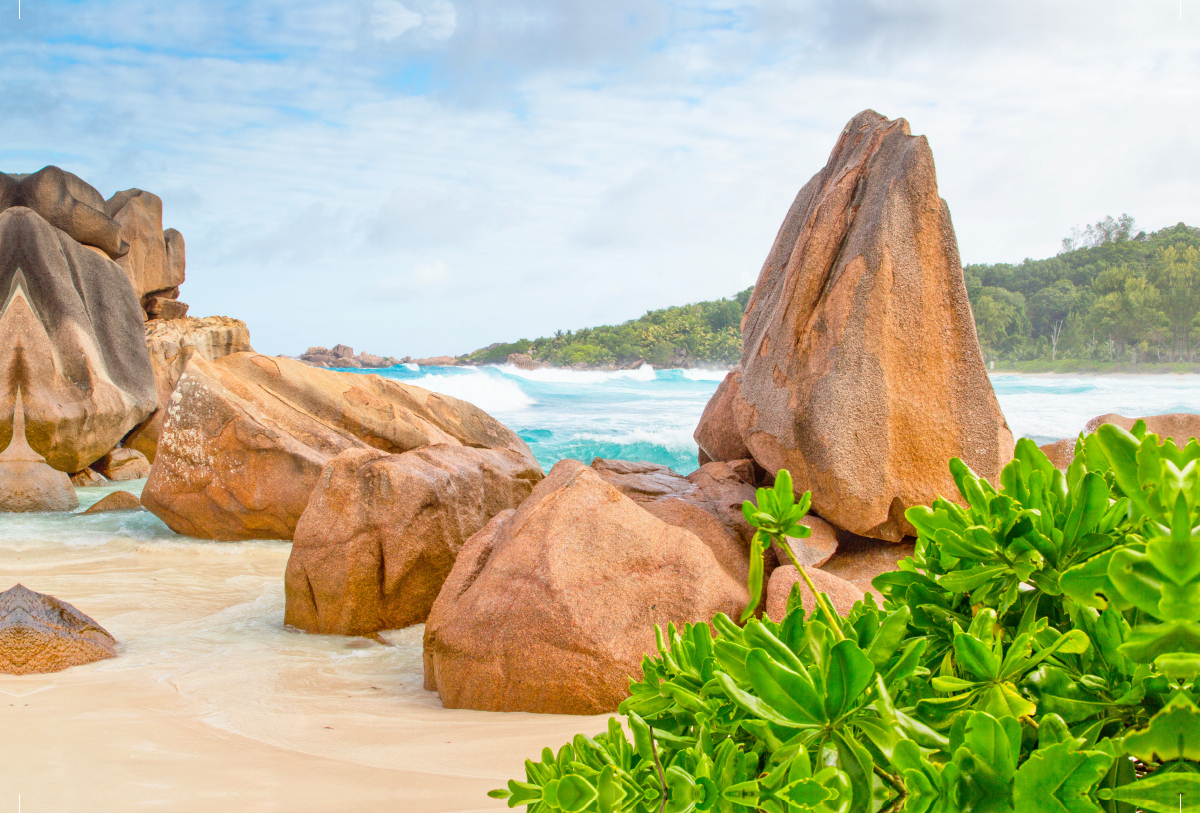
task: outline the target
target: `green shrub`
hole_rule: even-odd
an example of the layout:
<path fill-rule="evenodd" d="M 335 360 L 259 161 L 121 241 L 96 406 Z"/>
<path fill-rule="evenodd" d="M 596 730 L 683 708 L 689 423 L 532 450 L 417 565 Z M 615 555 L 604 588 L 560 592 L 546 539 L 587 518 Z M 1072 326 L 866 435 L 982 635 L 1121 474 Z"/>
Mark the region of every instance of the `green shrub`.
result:
<path fill-rule="evenodd" d="M 643 661 L 643 674 L 620 707 L 629 732 L 615 719 L 595 739 L 582 736 L 526 765 L 526 777 L 490 794 L 531 812 L 726 813 L 1079 813 L 1200 810 L 1200 444 L 1161 443 L 1140 421 L 1131 434 L 1109 424 L 1078 440 L 1076 459 L 1066 472 L 1056 470 L 1030 440 L 1022 439 L 996 488 L 955 459 L 949 464 L 963 502 L 941 499 L 905 514 L 919 533 L 914 555 L 873 582 L 885 598 L 881 607 L 870 594 L 842 620 L 822 595 L 817 612 L 807 618 L 794 588 L 781 623 L 752 617 L 762 592 L 762 553 L 783 535 L 802 536 L 809 494 L 796 503 L 786 471 L 744 511 L 757 530 L 752 547 L 751 602 L 741 627 L 722 614 L 707 623 L 657 630 L 658 654 Z"/>

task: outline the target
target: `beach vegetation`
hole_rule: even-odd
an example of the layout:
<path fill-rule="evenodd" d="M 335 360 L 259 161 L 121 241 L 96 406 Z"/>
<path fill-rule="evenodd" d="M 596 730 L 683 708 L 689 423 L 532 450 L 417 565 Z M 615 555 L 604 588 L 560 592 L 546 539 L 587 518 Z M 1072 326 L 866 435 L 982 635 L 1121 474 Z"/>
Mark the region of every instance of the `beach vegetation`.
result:
<path fill-rule="evenodd" d="M 968 264 L 963 271 L 984 356 L 1002 368 L 1023 362 L 1084 361 L 1092 365 L 1200 362 L 1200 229 L 1180 224 L 1154 232 L 1135 231 L 1134 219 L 1124 214 L 1119 218 L 1108 217 L 1063 239 L 1062 250 L 1056 257 L 1013 264 Z"/>
<path fill-rule="evenodd" d="M 536 360 L 559 366 L 582 364 L 590 366 L 648 363 L 657 366 L 711 364 L 727 365 L 739 362 L 741 357 L 741 319 L 753 287 L 732 297 L 649 311 L 641 317 L 621 324 L 570 331 L 557 331 L 554 336 L 493 345 L 471 354 L 464 359 L 480 364 L 503 363 L 511 353 L 529 354 Z"/>
<path fill-rule="evenodd" d="M 918 534 L 914 554 L 872 582 L 883 601 L 870 594 L 841 619 L 824 595 L 806 616 L 798 583 L 779 622 L 756 614 L 763 578 L 761 555 L 785 536 L 801 536 L 810 495 L 795 498 L 786 472 L 743 508 L 754 529 L 749 607 L 738 623 L 721 613 L 709 622 L 657 629 L 657 653 L 644 659 L 641 674 L 605 732 L 575 739 L 526 763 L 525 776 L 490 794 L 535 813 L 592 811 L 596 813 L 748 813 L 1120 813 L 1200 810 L 1200 443 L 1162 442 L 1139 421 L 1130 433 L 1109 424 L 1077 440 L 1075 460 L 1066 471 L 1057 470 L 1029 439 L 1022 439 L 996 485 L 979 477 L 957 458 L 949 465 L 960 495 L 905 512 Z"/>

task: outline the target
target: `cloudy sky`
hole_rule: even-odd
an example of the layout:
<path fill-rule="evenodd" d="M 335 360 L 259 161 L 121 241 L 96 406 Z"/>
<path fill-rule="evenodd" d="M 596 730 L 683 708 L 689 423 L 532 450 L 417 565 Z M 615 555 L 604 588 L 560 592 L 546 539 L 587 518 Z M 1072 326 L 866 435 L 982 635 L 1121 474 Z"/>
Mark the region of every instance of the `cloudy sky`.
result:
<path fill-rule="evenodd" d="M 1072 227 L 1128 211 L 1146 230 L 1200 219 L 1200 0 L 911 0 L 503 0 L 283 0 L 165 3 L 152 0 L 19 0 L 1 0 L 0 67 L 0 171 L 28 172 L 53 163 L 78 174 L 105 194 L 136 186 L 163 197 L 166 221 L 187 239 L 188 279 L 182 292 L 194 315 L 223 314 L 246 319 L 257 350 L 287 354 L 340 342 L 383 355 L 459 354 L 489 343 L 634 318 L 650 308 L 730 295 L 752 283 L 796 190 L 823 165 L 844 122 L 865 107 L 909 119 L 913 132 L 929 136 L 965 262 L 1051 256 Z"/>

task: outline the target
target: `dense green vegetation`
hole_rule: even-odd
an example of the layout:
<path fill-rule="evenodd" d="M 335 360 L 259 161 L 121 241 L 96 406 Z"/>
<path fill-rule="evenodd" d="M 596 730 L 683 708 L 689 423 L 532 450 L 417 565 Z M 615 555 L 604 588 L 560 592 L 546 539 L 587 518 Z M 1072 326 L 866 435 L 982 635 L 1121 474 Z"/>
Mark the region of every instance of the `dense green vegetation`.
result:
<path fill-rule="evenodd" d="M 692 813 L 1112 813 L 1200 811 L 1200 444 L 1162 443 L 1139 422 L 1130 433 L 1108 424 L 1078 441 L 1075 460 L 1066 472 L 1056 470 L 1031 441 L 1022 438 L 996 489 L 955 458 L 950 467 L 964 503 L 940 499 L 905 513 L 919 532 L 915 555 L 873 581 L 885 598 L 881 608 L 870 595 L 840 619 L 823 595 L 808 618 L 794 589 L 782 622 L 743 615 L 744 627 L 725 617 L 666 631 L 620 709 L 633 742 L 616 719 L 596 738 L 583 736 L 526 764 L 526 776 L 491 794 L 535 813 Z M 754 605 L 762 591 L 761 555 L 784 534 L 798 535 L 809 497 L 795 503 L 790 478 L 780 471 L 774 490 L 759 489 L 757 506 L 747 501 L 744 514 L 756 530 L 749 586 Z"/>
<path fill-rule="evenodd" d="M 1133 219 L 1126 215 L 1118 219 L 1109 217 L 1063 241 L 1063 250 L 1056 257 L 1017 264 L 966 265 L 965 278 L 984 354 L 992 362 L 1074 359 L 1100 363 L 1193 362 L 1200 344 L 1200 230 L 1181 224 L 1152 233 L 1133 233 Z"/>
<path fill-rule="evenodd" d="M 963 271 L 984 356 L 1001 369 L 1036 371 L 1120 372 L 1150 364 L 1172 364 L 1175 371 L 1195 371 L 1191 364 L 1200 362 L 1200 229 L 1180 224 L 1152 233 L 1134 232 L 1132 217 L 1106 218 L 1063 240 L 1063 250 L 1056 257 L 1013 264 L 970 264 Z M 496 344 L 463 358 L 478 363 L 503 363 L 510 353 L 524 353 L 555 365 L 626 365 L 644 361 L 659 367 L 738 363 L 741 356 L 740 320 L 752 288 L 733 297 L 652 311 L 623 324 L 556 333 L 553 337 Z"/>
<path fill-rule="evenodd" d="M 581 363 L 591 366 L 608 364 L 623 365 L 644 361 L 656 366 L 690 366 L 705 362 L 727 364 L 737 363 L 741 357 L 740 320 L 753 288 L 748 288 L 731 299 L 722 299 L 650 311 L 640 318 L 618 325 L 557 332 L 555 336 L 493 345 L 469 355 L 468 360 L 478 363 L 497 363 L 505 361 L 510 353 L 528 353 L 538 360 L 563 367 Z"/>

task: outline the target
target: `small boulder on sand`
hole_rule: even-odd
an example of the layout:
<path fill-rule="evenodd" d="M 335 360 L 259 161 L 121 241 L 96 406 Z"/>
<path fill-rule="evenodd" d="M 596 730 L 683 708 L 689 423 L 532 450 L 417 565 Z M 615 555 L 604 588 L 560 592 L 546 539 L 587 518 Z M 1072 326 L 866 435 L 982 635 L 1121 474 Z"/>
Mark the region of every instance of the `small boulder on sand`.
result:
<path fill-rule="evenodd" d="M 56 672 L 67 668 L 117 656 L 116 642 L 110 634 L 89 617 L 67 603 L 48 595 L 34 592 L 18 584 L 0 594 L 0 673 L 16 675 Z"/>
<path fill-rule="evenodd" d="M 114 492 L 104 497 L 83 512 L 83 514 L 91 514 L 130 510 L 141 510 L 142 506 L 139 498 L 131 493 L 123 490 Z"/>
<path fill-rule="evenodd" d="M 445 708 L 575 714 L 612 712 L 628 693 L 628 678 L 639 675 L 642 656 L 655 652 L 654 624 L 708 621 L 719 611 L 736 617 L 749 601 L 745 584 L 732 578 L 698 535 L 659 520 L 579 461 L 562 460 L 517 509 L 500 513 L 464 545 L 425 625 L 425 687 L 439 692 Z"/>
<path fill-rule="evenodd" d="M 325 634 L 363 635 L 386 629 L 398 629 L 424 621 L 463 544 L 496 514 L 520 504 L 543 477 L 541 469 L 513 450 L 437 445 L 390 456 L 375 449 L 349 449 L 329 461 L 297 526 L 285 576 L 286 598 L 285 623 L 298 629 Z"/>

